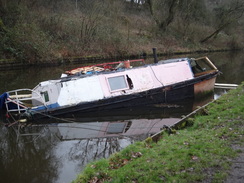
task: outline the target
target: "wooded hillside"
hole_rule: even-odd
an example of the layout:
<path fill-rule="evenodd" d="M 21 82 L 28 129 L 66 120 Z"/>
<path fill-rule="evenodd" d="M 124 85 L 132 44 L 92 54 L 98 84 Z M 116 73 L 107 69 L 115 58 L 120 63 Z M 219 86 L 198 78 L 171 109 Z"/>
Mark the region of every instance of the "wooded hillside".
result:
<path fill-rule="evenodd" d="M 38 62 L 77 56 L 123 56 L 133 54 L 149 53 L 153 47 L 157 47 L 159 52 L 164 52 L 171 53 L 177 51 L 185 51 L 223 49 L 234 49 L 243 48 L 244 36 L 244 20 L 243 16 L 244 8 L 244 0 L 164 0 L 65 0 L 0 0 L 0 59 L 4 59 L 15 58 L 27 62 Z"/>

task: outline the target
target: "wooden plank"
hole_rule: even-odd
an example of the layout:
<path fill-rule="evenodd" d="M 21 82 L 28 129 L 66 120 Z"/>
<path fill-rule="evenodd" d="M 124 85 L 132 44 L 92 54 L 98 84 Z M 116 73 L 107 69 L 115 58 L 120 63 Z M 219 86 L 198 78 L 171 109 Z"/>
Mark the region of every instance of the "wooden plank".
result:
<path fill-rule="evenodd" d="M 238 85 L 237 84 L 233 84 L 219 83 L 215 83 L 215 86 L 228 87 L 238 87 Z"/>
<path fill-rule="evenodd" d="M 208 57 L 205 57 L 206 61 L 211 65 L 213 69 L 218 70 L 214 64 L 212 63 Z"/>
<path fill-rule="evenodd" d="M 236 89 L 236 87 L 232 87 L 222 86 L 216 86 L 213 88 L 222 89 Z"/>
<path fill-rule="evenodd" d="M 16 98 L 20 99 L 25 98 L 31 98 L 32 96 L 32 94 L 21 94 L 19 95 L 11 95 L 10 98 Z"/>
<path fill-rule="evenodd" d="M 215 100 L 212 101 L 198 108 L 187 115 L 185 116 L 183 116 L 183 118 L 178 120 L 177 122 L 171 125 L 165 127 L 167 127 L 171 129 L 177 129 L 177 127 L 181 125 L 184 121 L 191 117 L 193 117 L 199 113 L 210 104 L 214 102 Z M 151 136 L 151 139 L 152 137 L 153 141 L 157 141 L 157 139 L 159 139 L 162 133 L 162 132 L 166 130 L 165 128 L 161 128 L 163 129 L 159 132 Z"/>
<path fill-rule="evenodd" d="M 212 69 L 217 70 L 218 70 L 216 67 L 211 61 L 208 57 L 199 57 L 201 58 L 193 59 L 194 60 L 203 60 L 204 59 L 209 65 Z"/>

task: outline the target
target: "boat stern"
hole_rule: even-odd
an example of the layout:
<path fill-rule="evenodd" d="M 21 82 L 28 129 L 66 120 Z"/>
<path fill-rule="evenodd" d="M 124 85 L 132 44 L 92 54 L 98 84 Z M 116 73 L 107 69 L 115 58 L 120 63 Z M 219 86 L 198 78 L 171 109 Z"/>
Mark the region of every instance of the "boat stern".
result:
<path fill-rule="evenodd" d="M 219 74 L 219 71 L 216 66 L 212 63 L 208 57 L 203 57 L 196 59 L 192 59 L 192 63 L 191 63 L 194 76 L 197 82 L 194 85 L 194 93 L 195 97 L 199 97 L 200 96 L 205 95 L 208 93 L 212 93 L 213 91 L 217 75 Z"/>

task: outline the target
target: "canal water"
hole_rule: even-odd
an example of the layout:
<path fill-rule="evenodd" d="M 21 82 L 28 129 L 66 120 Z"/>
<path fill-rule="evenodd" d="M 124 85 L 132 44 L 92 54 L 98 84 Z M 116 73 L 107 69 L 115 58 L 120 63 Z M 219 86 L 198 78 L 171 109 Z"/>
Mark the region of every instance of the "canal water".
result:
<path fill-rule="evenodd" d="M 47 119 L 46 123 L 41 125 L 18 126 L 6 127 L 3 123 L 4 118 L 0 118 L 0 178 L 1 182 L 32 183 L 63 183 L 71 182 L 76 176 L 89 162 L 103 158 L 109 157 L 112 153 L 116 152 L 137 141 L 142 140 L 159 131 L 163 125 L 170 125 L 178 121 L 184 115 L 188 114 L 198 106 L 203 105 L 227 92 L 225 89 L 215 89 L 213 94 L 205 97 L 198 101 L 188 100 L 181 105 L 167 105 L 159 104 L 152 107 L 137 108 L 113 111 L 113 113 L 95 113 L 70 119 L 59 119 L 53 118 Z M 32 67 L 2 71 L 0 73 L 0 94 L 7 91 L 19 88 L 33 88 L 41 81 L 59 78 L 63 71 L 78 67 L 82 64 L 64 65 L 57 67 Z M 244 79 L 244 52 L 221 52 L 214 53 L 174 56 L 172 57 L 193 57 L 208 56 L 214 63 L 222 73 L 217 79 L 217 83 L 231 83 L 240 84 Z M 164 57 L 162 59 L 173 58 L 171 57 Z M 152 62 L 152 59 L 148 59 L 147 62 Z"/>

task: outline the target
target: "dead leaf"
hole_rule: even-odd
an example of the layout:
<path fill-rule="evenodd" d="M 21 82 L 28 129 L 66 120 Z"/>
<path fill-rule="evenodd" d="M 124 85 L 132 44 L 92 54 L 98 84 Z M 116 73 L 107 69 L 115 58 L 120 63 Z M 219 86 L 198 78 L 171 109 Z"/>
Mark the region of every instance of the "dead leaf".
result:
<path fill-rule="evenodd" d="M 96 168 L 96 166 L 95 165 L 91 165 L 91 168 Z"/>
<path fill-rule="evenodd" d="M 189 143 L 187 142 L 182 143 L 185 145 L 189 145 Z"/>
<path fill-rule="evenodd" d="M 191 156 L 192 160 L 196 161 L 196 160 L 200 159 L 196 156 L 192 156 L 192 158 Z"/>
<path fill-rule="evenodd" d="M 130 160 L 124 159 L 122 163 L 122 165 L 126 165 L 129 161 Z"/>
<path fill-rule="evenodd" d="M 98 183 L 99 179 L 97 177 L 93 177 L 89 182 L 90 183 Z"/>
<path fill-rule="evenodd" d="M 140 152 L 134 152 L 136 153 L 132 153 L 132 157 L 135 158 L 143 156 L 142 155 L 142 153 Z"/>

